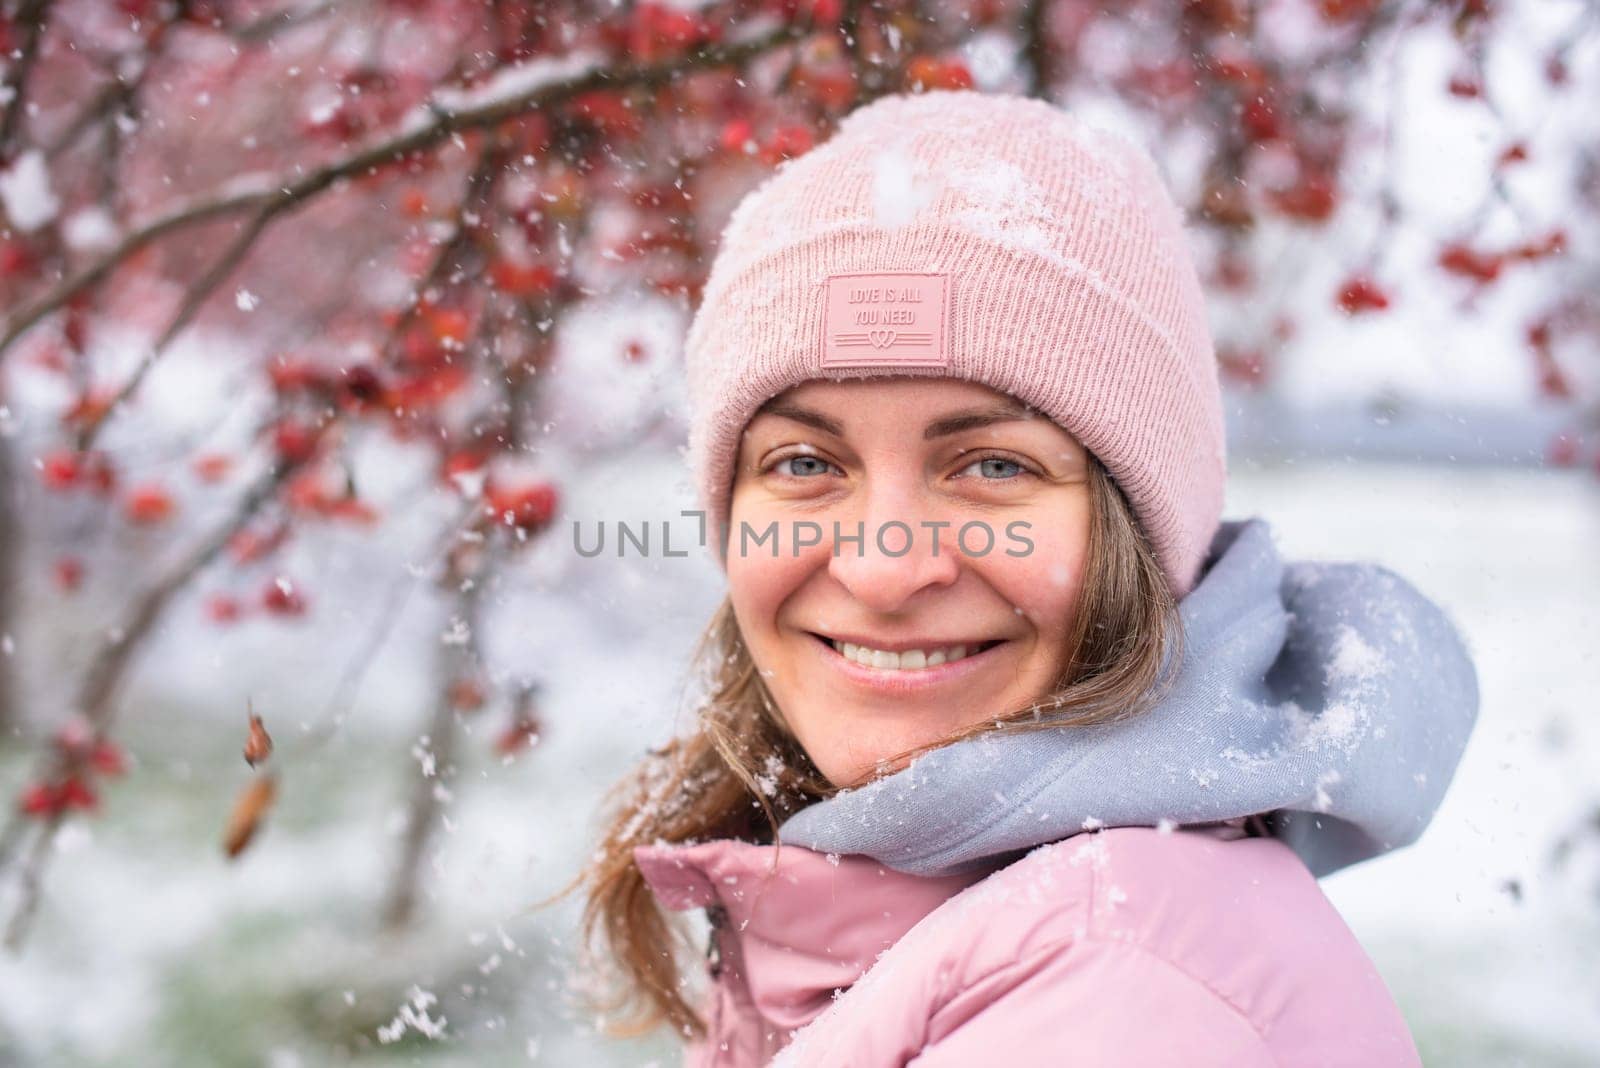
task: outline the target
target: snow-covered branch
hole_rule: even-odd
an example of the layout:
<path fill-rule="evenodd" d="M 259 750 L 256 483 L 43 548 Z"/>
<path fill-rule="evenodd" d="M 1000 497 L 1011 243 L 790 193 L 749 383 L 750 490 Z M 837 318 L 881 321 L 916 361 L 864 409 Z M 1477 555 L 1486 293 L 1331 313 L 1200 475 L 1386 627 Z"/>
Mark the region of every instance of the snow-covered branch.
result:
<path fill-rule="evenodd" d="M 387 164 L 438 145 L 455 134 L 487 128 L 530 111 L 551 107 L 590 90 L 660 86 L 693 69 L 741 64 L 802 37 L 807 30 L 803 25 L 783 24 L 763 34 L 728 44 L 712 44 L 673 60 L 608 68 L 589 55 L 555 69 L 537 68 L 520 78 L 509 74 L 481 90 L 439 95 L 399 124 L 399 130 L 339 159 L 292 178 L 245 181 L 235 191 L 208 195 L 175 208 L 123 235 L 112 247 L 36 301 L 21 308 L 8 318 L 0 335 L 0 358 L 20 336 L 77 294 L 103 280 L 122 262 L 166 235 L 237 213 L 258 212 L 270 219 L 293 209 L 345 179 L 366 175 Z"/>

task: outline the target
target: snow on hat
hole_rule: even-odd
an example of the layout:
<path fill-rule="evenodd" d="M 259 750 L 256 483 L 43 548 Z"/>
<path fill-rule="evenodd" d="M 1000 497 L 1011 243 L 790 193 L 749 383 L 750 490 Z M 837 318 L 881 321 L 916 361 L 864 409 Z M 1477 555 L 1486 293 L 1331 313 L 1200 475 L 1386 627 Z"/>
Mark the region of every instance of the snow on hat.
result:
<path fill-rule="evenodd" d="M 1225 475 L 1224 422 L 1204 297 L 1178 211 L 1151 158 L 1137 145 L 1040 100 L 967 89 L 882 97 L 846 116 L 831 139 L 786 163 L 740 201 L 728 222 L 685 343 L 690 405 L 689 463 L 724 568 L 732 481 L 742 430 L 764 401 L 803 381 L 893 375 L 952 377 L 981 382 L 1045 413 L 1092 451 L 1122 488 L 1177 598 L 1190 590 L 1220 519 Z"/>

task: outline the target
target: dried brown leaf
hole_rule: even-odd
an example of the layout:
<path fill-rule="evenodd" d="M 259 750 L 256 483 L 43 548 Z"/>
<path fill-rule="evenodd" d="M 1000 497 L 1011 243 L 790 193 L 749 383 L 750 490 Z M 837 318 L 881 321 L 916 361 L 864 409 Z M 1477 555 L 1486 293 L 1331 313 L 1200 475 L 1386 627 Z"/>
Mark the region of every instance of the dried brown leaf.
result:
<path fill-rule="evenodd" d="M 229 858 L 235 858 L 247 847 L 273 803 L 276 795 L 276 780 L 271 773 L 258 775 L 239 793 L 228 821 L 223 842 L 224 849 Z"/>
<path fill-rule="evenodd" d="M 270 736 L 264 727 L 261 717 L 251 712 L 249 716 L 249 731 L 247 741 L 243 751 L 244 759 L 252 767 L 267 759 L 272 752 L 273 744 Z"/>

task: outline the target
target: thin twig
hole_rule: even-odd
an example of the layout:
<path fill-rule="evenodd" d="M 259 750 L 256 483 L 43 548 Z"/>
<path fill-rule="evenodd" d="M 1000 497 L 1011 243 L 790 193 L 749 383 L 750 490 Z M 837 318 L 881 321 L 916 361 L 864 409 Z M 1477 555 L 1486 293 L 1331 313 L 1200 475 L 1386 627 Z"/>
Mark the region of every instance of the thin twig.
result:
<path fill-rule="evenodd" d="M 1055 72 L 1045 33 L 1045 19 L 1049 6 L 1045 0 L 1028 0 L 1024 7 L 1021 22 L 1021 32 L 1024 43 L 1023 54 L 1024 64 L 1027 74 L 1026 95 L 1048 100 L 1049 87 L 1055 83 Z"/>
<path fill-rule="evenodd" d="M 13 20 L 13 26 L 20 32 L 22 39 L 18 53 L 0 85 L 0 96 L 6 100 L 4 112 L 0 114 L 0 162 L 10 160 L 12 144 L 21 134 L 22 120 L 27 111 L 27 95 L 28 79 L 37 60 L 40 45 L 48 20 L 51 0 L 25 0 Z"/>
<path fill-rule="evenodd" d="M 84 452 L 93 447 L 101 429 L 110 417 L 138 387 L 175 338 L 181 333 L 216 289 L 236 268 L 264 229 L 277 212 L 270 204 L 252 218 L 201 278 L 187 290 L 184 301 L 159 339 L 146 350 L 134 372 L 108 401 L 83 426 L 78 435 L 77 448 Z"/>
<path fill-rule="evenodd" d="M 454 589 L 455 616 L 465 629 L 465 639 L 460 645 L 440 645 L 438 681 L 425 737 L 427 756 L 432 768 L 418 768 L 411 786 L 405 831 L 387 902 L 382 911 L 382 928 L 392 933 L 408 925 L 415 915 L 418 885 L 424 856 L 432 837 L 442 803 L 439 787 L 452 774 L 459 742 L 458 713 L 451 690 L 454 679 L 478 668 L 482 660 L 481 627 L 484 589 L 501 552 L 496 539 L 488 539 L 481 562 Z M 453 569 L 447 567 L 443 578 L 452 577 Z"/>
<path fill-rule="evenodd" d="M 348 661 L 315 725 L 290 743 L 286 752 L 288 762 L 302 761 L 328 742 L 346 719 L 368 671 L 375 665 L 377 655 L 398 623 L 410 599 L 424 578 L 430 573 L 433 563 L 444 556 L 476 518 L 480 505 L 477 500 L 468 500 L 424 558 L 424 565 L 403 569 L 402 576 L 392 584 L 374 616 L 374 624 Z"/>
<path fill-rule="evenodd" d="M 58 812 L 41 826 L 33 841 L 22 871 L 20 902 L 7 925 L 5 943 L 7 950 L 14 954 L 20 949 L 27 930 L 36 912 L 41 895 L 39 891 L 57 830 L 63 818 Z"/>

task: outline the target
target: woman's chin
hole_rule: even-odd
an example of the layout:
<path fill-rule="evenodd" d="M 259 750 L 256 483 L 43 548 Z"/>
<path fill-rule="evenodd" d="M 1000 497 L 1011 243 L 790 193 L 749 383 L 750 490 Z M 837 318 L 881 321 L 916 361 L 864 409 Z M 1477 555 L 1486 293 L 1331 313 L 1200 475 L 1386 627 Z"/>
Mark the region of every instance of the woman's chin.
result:
<path fill-rule="evenodd" d="M 904 769 L 913 758 L 902 755 L 908 750 L 936 743 L 962 725 L 958 720 L 931 726 L 928 721 L 899 724 L 869 714 L 833 719 L 819 733 L 831 743 L 820 753 L 807 748 L 813 762 L 832 784 L 840 788 L 854 788 Z"/>
<path fill-rule="evenodd" d="M 840 789 L 855 789 L 865 786 L 878 779 L 886 777 L 904 769 L 910 762 L 906 757 L 894 762 L 889 759 L 893 754 L 886 751 L 878 761 L 866 764 L 851 763 L 843 766 L 837 773 L 824 772 L 831 784 Z"/>

